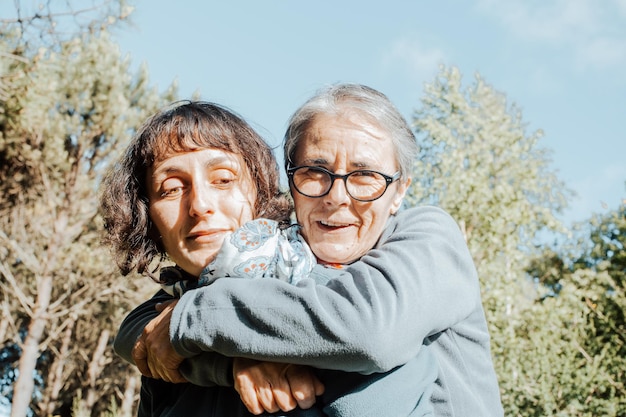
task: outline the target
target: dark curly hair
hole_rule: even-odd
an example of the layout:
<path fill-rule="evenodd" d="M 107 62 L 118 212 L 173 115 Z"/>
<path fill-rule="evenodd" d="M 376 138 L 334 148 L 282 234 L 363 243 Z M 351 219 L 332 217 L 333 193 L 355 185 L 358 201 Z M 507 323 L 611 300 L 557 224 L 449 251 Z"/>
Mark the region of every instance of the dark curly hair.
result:
<path fill-rule="evenodd" d="M 151 116 L 137 131 L 125 152 L 117 163 L 111 167 L 104 179 L 101 188 L 100 205 L 105 227 L 104 242 L 112 247 L 116 261 L 123 276 L 133 271 L 150 276 L 156 280 L 154 273 L 159 265 L 150 271 L 150 263 L 159 256 L 159 263 L 165 259 L 166 254 L 156 235 L 149 213 L 146 184 L 148 168 L 172 154 L 206 148 L 218 149 L 240 155 L 244 161 L 256 190 L 257 197 L 253 208 L 255 217 L 266 217 L 286 224 L 292 209 L 290 201 L 280 189 L 280 180 L 277 163 L 271 148 L 241 117 L 225 107 L 209 102 L 187 101 L 176 103 Z"/>

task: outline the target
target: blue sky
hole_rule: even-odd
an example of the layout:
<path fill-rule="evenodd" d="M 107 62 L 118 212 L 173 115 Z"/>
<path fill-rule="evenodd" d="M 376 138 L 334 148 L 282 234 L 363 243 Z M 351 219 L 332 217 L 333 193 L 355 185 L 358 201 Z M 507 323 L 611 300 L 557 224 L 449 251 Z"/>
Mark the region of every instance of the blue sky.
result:
<path fill-rule="evenodd" d="M 592 213 L 615 208 L 626 196 L 626 69 L 626 0 L 469 0 L 465 2 L 404 0 L 369 1 L 365 0 L 321 0 L 314 2 L 278 0 L 200 1 L 128 0 L 135 8 L 131 25 L 114 31 L 123 53 L 129 54 L 134 67 L 144 62 L 149 68 L 151 82 L 163 89 L 176 78 L 183 99 L 198 91 L 203 99 L 225 104 L 247 118 L 271 144 L 279 146 L 288 116 L 319 87 L 336 82 L 360 82 L 386 93 L 408 119 L 419 105 L 424 83 L 432 81 L 440 64 L 457 66 L 462 72 L 465 85 L 471 84 L 476 71 L 492 86 L 521 108 L 528 132 L 543 129 L 542 146 L 552 150 L 553 165 L 562 180 L 578 194 L 563 218 L 568 222 L 588 219 Z"/>

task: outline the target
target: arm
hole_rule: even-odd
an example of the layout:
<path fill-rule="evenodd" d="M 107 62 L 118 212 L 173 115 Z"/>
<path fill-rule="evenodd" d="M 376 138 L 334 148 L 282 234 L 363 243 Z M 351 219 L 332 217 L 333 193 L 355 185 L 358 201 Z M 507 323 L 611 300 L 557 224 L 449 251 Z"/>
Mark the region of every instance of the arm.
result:
<path fill-rule="evenodd" d="M 313 273 L 330 280 L 324 285 L 318 285 L 312 278 L 302 279 L 296 287 L 277 280 L 218 280 L 208 289 L 202 288 L 184 295 L 173 312 L 170 333 L 175 348 L 182 356 L 192 356 L 203 351 L 214 351 L 227 356 L 237 356 L 364 373 L 383 372 L 405 363 L 417 354 L 425 338 L 449 327 L 467 317 L 475 308 L 480 293 L 476 270 L 462 235 L 455 221 L 443 211 L 434 207 L 408 209 L 391 219 L 377 246 L 359 261 L 340 272 L 317 266 Z"/>
<path fill-rule="evenodd" d="M 175 299 L 163 291 L 159 291 L 151 298 L 137 307 L 128 314 L 123 321 L 114 340 L 114 350 L 118 355 L 131 364 L 135 364 L 132 353 L 135 344 L 141 335 L 144 329 L 148 323 L 159 315 L 159 313 L 156 308 L 157 304 L 171 301 Z"/>
<path fill-rule="evenodd" d="M 211 352 L 205 352 L 183 361 L 178 368 L 171 364 L 180 359 L 171 357 L 168 353 L 171 348 L 168 332 L 156 331 L 153 323 L 157 322 L 169 329 L 169 308 L 157 308 L 158 304 L 170 303 L 176 299 L 160 290 L 156 295 L 133 310 L 124 320 L 114 342 L 114 348 L 119 355 L 130 363 L 137 365 L 144 375 L 172 382 L 190 382 L 195 385 L 211 387 L 216 385 L 234 387 L 241 396 L 242 401 L 251 412 L 258 414 L 264 410 L 274 412 L 280 410 L 289 411 L 298 406 L 303 409 L 309 408 L 314 404 L 316 396 L 324 392 L 324 387 L 310 368 L 291 365 L 230 358 Z M 158 345 L 156 361 L 150 362 L 146 355 L 151 349 L 137 352 L 136 346 L 149 343 L 143 339 L 146 335 L 145 329 L 152 329 L 151 340 L 165 338 L 151 345 Z"/>
<path fill-rule="evenodd" d="M 122 323 L 114 341 L 114 349 L 117 354 L 129 363 L 135 365 L 136 361 L 132 351 L 147 325 L 159 316 L 157 305 L 175 300 L 175 298 L 163 291 L 159 291 L 154 296 L 131 311 Z M 232 359 L 212 352 L 204 352 L 200 354 L 186 359 L 181 364 L 179 370 L 181 375 L 188 381 L 196 385 L 205 386 L 219 385 L 224 386 L 233 386 L 232 365 Z"/>
<path fill-rule="evenodd" d="M 176 268 L 164 268 L 161 272 L 161 279 L 169 283 L 170 291 L 161 291 L 132 311 L 123 321 L 115 341 L 115 351 L 130 363 L 136 364 L 144 375 L 167 380 L 173 382 L 181 382 L 181 375 L 187 381 L 199 386 L 233 386 L 233 359 L 211 352 L 204 352 L 183 361 L 171 348 L 168 335 L 169 325 L 169 309 L 157 308 L 157 306 L 168 304 L 179 298 L 169 294 L 189 286 L 176 287 L 176 283 L 187 282 Z M 314 259 L 307 247 L 302 247 L 298 234 L 279 234 L 277 224 L 271 220 L 260 219 L 248 223 L 246 228 L 240 228 L 237 242 L 243 242 L 243 247 L 252 246 L 246 251 L 257 257 L 263 255 L 270 262 L 275 253 L 281 256 L 274 262 L 282 267 L 275 269 L 284 280 L 291 282 L 295 275 L 310 271 Z M 244 257 L 235 246 L 227 241 L 222 247 L 219 255 L 206 270 L 218 275 L 223 274 L 238 275 L 238 269 L 250 255 Z M 303 408 L 311 398 L 315 399 L 315 394 L 308 391 L 307 380 L 314 378 L 311 372 L 303 368 L 291 366 L 289 370 L 291 389 L 298 393 L 297 400 Z M 271 376 L 267 370 L 282 369 L 285 365 L 273 363 L 259 363 L 259 367 Z M 254 238 L 262 239 L 261 247 L 247 243 Z M 206 285 L 216 279 L 212 276 L 206 276 L 202 285 Z M 267 376 L 274 384 L 286 382 Z M 235 374 L 243 378 L 248 377 L 243 371 Z M 269 229 L 257 230 L 259 224 L 264 225 Z M 245 236 L 249 233 L 256 232 L 251 236 Z M 253 369 L 250 365 L 244 369 Z M 241 277 L 252 277 L 248 274 Z M 253 270 L 250 274 L 258 273 Z"/>

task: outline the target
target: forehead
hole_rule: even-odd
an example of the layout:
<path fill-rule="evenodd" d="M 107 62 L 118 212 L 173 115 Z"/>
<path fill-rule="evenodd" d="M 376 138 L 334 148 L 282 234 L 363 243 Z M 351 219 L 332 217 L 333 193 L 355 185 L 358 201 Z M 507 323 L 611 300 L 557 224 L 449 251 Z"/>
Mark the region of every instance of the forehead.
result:
<path fill-rule="evenodd" d="M 151 137 L 148 141 L 147 145 L 148 151 L 155 163 L 159 163 L 173 156 L 206 149 L 222 150 L 227 152 L 231 152 L 230 141 L 225 137 L 220 140 L 213 138 L 211 135 L 201 134 L 198 129 L 188 132 L 179 132 L 170 127 Z"/>
<path fill-rule="evenodd" d="M 225 168 L 241 172 L 247 177 L 248 171 L 247 166 L 241 155 L 220 149 L 214 148 L 199 148 L 193 150 L 174 152 L 164 154 L 161 159 L 156 161 L 148 171 L 148 175 L 152 176 L 174 171 L 179 172 L 191 171 L 196 167 L 200 167 L 206 169 L 214 169 Z"/>
<path fill-rule="evenodd" d="M 376 166 L 381 165 L 386 166 L 395 164 L 395 156 L 393 142 L 390 134 L 369 118 L 356 112 L 344 112 L 337 115 L 325 114 L 316 116 L 297 146 L 295 156 L 299 164 L 314 163 L 317 159 L 331 162 L 343 157 L 351 165 Z"/>

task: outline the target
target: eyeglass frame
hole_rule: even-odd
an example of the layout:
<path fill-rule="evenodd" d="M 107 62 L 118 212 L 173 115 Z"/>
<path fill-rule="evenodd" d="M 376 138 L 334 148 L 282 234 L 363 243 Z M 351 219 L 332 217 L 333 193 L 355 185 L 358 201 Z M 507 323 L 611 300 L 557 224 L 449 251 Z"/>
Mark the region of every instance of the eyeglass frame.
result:
<path fill-rule="evenodd" d="M 363 169 L 352 171 L 342 175 L 334 173 L 326 168 L 318 166 L 310 166 L 304 165 L 294 167 L 288 166 L 286 170 L 288 179 L 298 193 L 309 198 L 320 198 L 329 194 L 333 187 L 336 180 L 339 179 L 343 180 L 347 194 L 354 200 L 361 202 L 372 202 L 382 197 L 386 192 L 389 186 L 394 182 L 400 179 L 402 173 L 399 171 L 390 176 L 375 170 Z M 350 192 L 348 188 L 347 181 L 348 177 L 356 173 L 364 173 L 374 173 L 382 176 L 385 181 L 385 188 L 379 196 L 371 199 L 367 199 L 355 198 Z M 293 180 L 295 171 L 302 168 L 306 168 L 318 170 L 328 175 L 331 180 L 327 191 L 317 196 L 311 196 L 300 191 Z"/>

